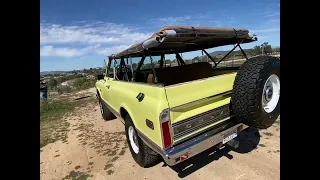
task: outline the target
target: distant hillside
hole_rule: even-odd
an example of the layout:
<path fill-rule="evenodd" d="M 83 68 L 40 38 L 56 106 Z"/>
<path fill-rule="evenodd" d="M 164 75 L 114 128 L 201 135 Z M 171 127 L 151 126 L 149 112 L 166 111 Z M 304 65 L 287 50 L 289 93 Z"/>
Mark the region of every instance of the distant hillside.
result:
<path fill-rule="evenodd" d="M 67 71 L 42 71 L 44 72 L 40 72 L 40 76 L 42 76 L 50 74 L 59 74 L 69 72 Z"/>

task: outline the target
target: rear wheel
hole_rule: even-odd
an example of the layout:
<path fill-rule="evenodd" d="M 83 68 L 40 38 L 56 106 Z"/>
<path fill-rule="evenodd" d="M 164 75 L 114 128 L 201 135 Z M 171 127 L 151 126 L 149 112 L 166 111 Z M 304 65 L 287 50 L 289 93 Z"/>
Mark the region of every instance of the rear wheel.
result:
<path fill-rule="evenodd" d="M 280 59 L 276 57 L 268 56 L 258 56 L 248 60 L 243 64 L 238 72 L 234 82 L 233 91 L 231 99 L 232 107 L 233 112 L 235 113 L 238 121 L 255 128 L 264 129 L 269 127 L 275 122 L 277 118 L 280 114 Z"/>
<path fill-rule="evenodd" d="M 127 115 L 125 119 L 125 127 L 127 143 L 128 143 L 131 154 L 134 160 L 142 167 L 149 167 L 154 165 L 158 162 L 160 158 L 159 155 L 146 145 L 137 134 L 137 132 L 133 123 L 129 115 Z"/>

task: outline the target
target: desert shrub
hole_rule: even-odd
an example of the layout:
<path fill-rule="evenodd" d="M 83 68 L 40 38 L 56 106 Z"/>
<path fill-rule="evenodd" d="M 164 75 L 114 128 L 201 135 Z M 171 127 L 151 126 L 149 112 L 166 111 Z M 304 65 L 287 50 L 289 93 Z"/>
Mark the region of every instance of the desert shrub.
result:
<path fill-rule="evenodd" d="M 73 84 L 73 85 L 76 90 L 80 90 L 87 89 L 93 87 L 94 87 L 96 80 L 94 79 L 89 79 L 85 77 L 81 78 L 79 78 L 74 81 Z"/>
<path fill-rule="evenodd" d="M 69 93 L 73 91 L 73 89 L 69 86 L 58 86 L 56 89 L 59 94 L 65 93 Z"/>

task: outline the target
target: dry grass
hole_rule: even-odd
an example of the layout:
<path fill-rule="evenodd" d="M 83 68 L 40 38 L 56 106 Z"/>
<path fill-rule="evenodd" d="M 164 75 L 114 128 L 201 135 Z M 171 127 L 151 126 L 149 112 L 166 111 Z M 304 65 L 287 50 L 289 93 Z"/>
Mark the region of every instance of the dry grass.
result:
<path fill-rule="evenodd" d="M 92 97 L 84 99 L 77 101 L 71 100 L 70 96 L 67 98 L 61 98 L 53 100 L 49 100 L 40 102 L 40 148 L 41 148 L 50 143 L 60 140 L 65 143 L 67 143 L 67 134 L 69 130 L 69 124 L 66 119 L 69 115 L 70 116 L 74 115 L 74 111 L 79 107 L 85 106 L 86 104 L 96 102 L 96 98 Z"/>
<path fill-rule="evenodd" d="M 71 111 L 75 108 L 75 104 L 67 101 L 57 100 L 53 101 L 44 101 L 40 103 L 40 148 L 50 143 L 52 143 L 58 140 L 62 140 L 65 143 L 67 143 L 67 135 L 69 124 L 63 117 L 67 112 Z"/>

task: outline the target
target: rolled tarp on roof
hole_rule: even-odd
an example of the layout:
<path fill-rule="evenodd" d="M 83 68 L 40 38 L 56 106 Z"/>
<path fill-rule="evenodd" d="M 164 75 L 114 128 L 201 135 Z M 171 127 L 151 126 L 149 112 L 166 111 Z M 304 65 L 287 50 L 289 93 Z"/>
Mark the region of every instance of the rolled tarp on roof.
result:
<path fill-rule="evenodd" d="M 251 34 L 247 29 L 225 28 L 203 27 L 181 26 L 167 26 L 160 29 L 147 39 L 139 43 L 133 45 L 123 51 L 113 55 L 109 56 L 109 59 L 118 58 L 122 56 L 126 56 L 137 57 L 141 56 L 146 49 L 152 55 L 171 54 L 175 52 L 179 53 L 211 48 L 239 43 L 247 43 L 252 42 L 257 40 L 256 36 Z"/>

